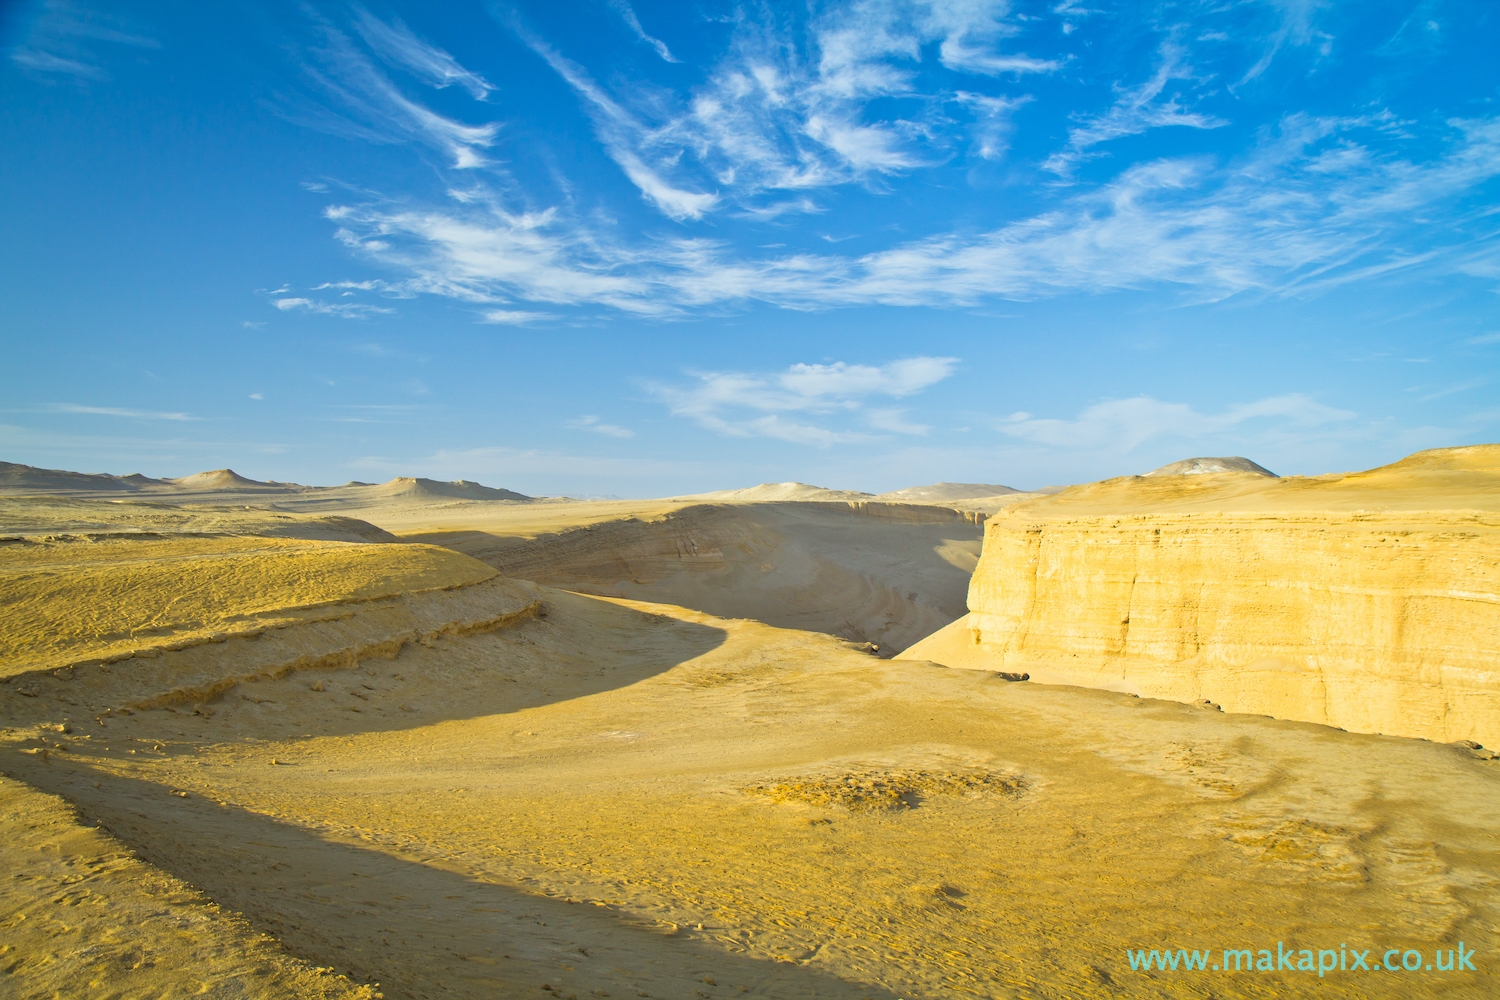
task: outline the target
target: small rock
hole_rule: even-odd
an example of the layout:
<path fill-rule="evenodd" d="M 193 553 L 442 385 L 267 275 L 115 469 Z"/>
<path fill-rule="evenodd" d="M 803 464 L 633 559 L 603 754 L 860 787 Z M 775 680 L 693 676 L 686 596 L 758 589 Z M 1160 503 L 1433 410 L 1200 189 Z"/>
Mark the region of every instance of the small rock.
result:
<path fill-rule="evenodd" d="M 174 796 L 185 799 L 190 797 L 188 792 L 181 790 L 172 790 L 171 793 Z"/>
<path fill-rule="evenodd" d="M 314 680 L 310 685 L 311 691 L 321 692 L 325 690 L 325 686 L 322 680 Z"/>
<path fill-rule="evenodd" d="M 1002 680 L 1009 682 L 1015 682 L 1028 681 L 1030 677 L 1029 673 L 1005 672 L 995 672 L 994 676 Z"/>
<path fill-rule="evenodd" d="M 1222 712 L 1222 708 L 1219 704 L 1215 703 L 1208 699 L 1199 699 L 1192 703 L 1196 707 L 1218 711 Z"/>

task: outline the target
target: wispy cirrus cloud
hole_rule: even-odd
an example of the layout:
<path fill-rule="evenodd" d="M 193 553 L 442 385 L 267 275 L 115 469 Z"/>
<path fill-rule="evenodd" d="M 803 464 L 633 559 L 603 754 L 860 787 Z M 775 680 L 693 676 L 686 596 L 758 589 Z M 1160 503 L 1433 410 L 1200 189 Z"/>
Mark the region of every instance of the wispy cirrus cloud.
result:
<path fill-rule="evenodd" d="M 720 198 L 714 193 L 689 190 L 668 180 L 659 164 L 650 161 L 662 159 L 658 130 L 651 128 L 605 92 L 580 65 L 565 57 L 549 44 L 516 23 L 514 28 L 532 49 L 589 104 L 598 134 L 608 153 L 647 200 L 669 217 L 677 220 L 697 219 L 716 206 Z"/>
<path fill-rule="evenodd" d="M 1355 413 L 1326 406 L 1302 394 L 1288 394 L 1245 404 L 1235 404 L 1216 414 L 1203 414 L 1186 404 L 1161 401 L 1148 396 L 1106 401 L 1090 406 L 1073 419 L 1038 418 L 1023 412 L 1015 413 L 998 424 L 996 429 L 1010 437 L 1056 448 L 1129 451 L 1153 439 L 1166 437 L 1190 440 L 1218 436 L 1254 421 L 1272 421 L 1309 428 L 1354 419 Z"/>
<path fill-rule="evenodd" d="M 169 412 L 145 410 L 132 408 L 93 406 L 68 403 L 52 403 L 45 408 L 47 412 L 55 413 L 118 417 L 145 420 L 161 420 L 179 422 L 189 422 L 203 419 L 183 412 Z"/>
<path fill-rule="evenodd" d="M 1235 85 L 1241 86 L 1261 76 L 1268 69 L 1279 52 L 1288 44 L 1300 46 L 1317 43 L 1322 55 L 1327 56 L 1332 50 L 1334 37 L 1313 27 L 1316 13 L 1330 5 L 1324 0 L 1270 0 L 1267 4 L 1278 23 L 1276 29 L 1262 41 L 1262 54 Z"/>
<path fill-rule="evenodd" d="M 1431 135 L 1406 141 L 1423 155 L 1410 158 L 1360 143 L 1361 134 L 1385 137 L 1390 123 L 1382 116 L 1336 119 L 1290 115 L 1244 158 L 1223 164 L 1204 157 L 1160 160 L 1131 167 L 1110 183 L 1070 196 L 1058 208 L 981 233 L 940 233 L 858 256 L 807 253 L 748 255 L 719 240 L 662 238 L 622 244 L 556 212 L 511 214 L 492 203 L 423 210 L 377 203 L 329 209 L 346 244 L 411 275 L 406 288 L 477 302 L 539 302 L 557 305 L 602 305 L 636 314 L 665 316 L 759 300 L 798 310 L 869 304 L 967 306 L 998 298 L 1031 299 L 1065 293 L 1175 287 L 1196 302 L 1250 292 L 1288 296 L 1395 273 L 1466 268 L 1488 230 L 1434 229 L 1412 221 L 1415 212 L 1447 211 L 1500 172 L 1500 118 L 1451 121 Z"/>
<path fill-rule="evenodd" d="M 927 356 L 903 359 L 878 366 L 837 362 L 829 364 L 795 364 L 778 373 L 712 372 L 694 374 L 695 381 L 685 386 L 656 383 L 647 386 L 649 393 L 666 403 L 673 415 L 688 418 L 711 430 L 734 437 L 764 437 L 823 447 L 837 444 L 872 440 L 878 431 L 923 435 L 929 428 L 906 421 L 901 410 L 866 407 L 871 398 L 905 398 L 949 378 L 959 359 Z M 830 417 L 847 426 L 831 427 L 809 421 L 814 416 Z"/>
<path fill-rule="evenodd" d="M 673 56 L 665 43 L 645 31 L 635 11 L 628 0 L 609 0 L 610 5 L 621 17 L 625 23 L 639 39 L 652 47 L 663 60 L 669 63 L 681 62 Z"/>
<path fill-rule="evenodd" d="M 367 318 L 372 315 L 393 313 L 395 309 L 362 303 L 327 302 L 304 297 L 285 297 L 272 300 L 272 306 L 283 312 L 299 311 L 319 315 L 329 315 L 347 319 Z"/>
<path fill-rule="evenodd" d="M 1229 122 L 1213 115 L 1189 110 L 1179 103 L 1180 95 L 1175 93 L 1164 95 L 1170 82 L 1179 80 L 1192 81 L 1195 73 L 1185 62 L 1185 49 L 1170 38 L 1162 43 L 1158 51 L 1158 66 L 1151 77 L 1135 87 L 1119 88 L 1116 101 L 1105 114 L 1084 119 L 1078 126 L 1070 130 L 1066 147 L 1048 157 L 1042 169 L 1068 177 L 1079 162 L 1095 156 L 1094 147 L 1121 137 L 1143 133 L 1151 129 L 1176 126 L 1203 129 L 1220 128 Z"/>
<path fill-rule="evenodd" d="M 105 43 L 139 49 L 158 49 L 161 44 L 125 17 L 111 11 L 97 10 L 88 5 L 70 0 L 48 0 L 41 5 L 25 41 L 12 49 L 9 54 L 12 61 L 24 70 L 37 74 L 69 76 L 81 82 L 109 80 L 110 75 L 92 43 Z"/>
<path fill-rule="evenodd" d="M 763 216 L 771 208 L 756 200 L 769 193 L 812 190 L 898 174 L 941 162 L 952 153 L 944 104 L 975 109 L 979 129 L 995 133 L 996 115 L 1010 98 L 986 105 L 972 94 L 918 93 L 912 79 L 924 46 L 937 43 L 939 63 L 956 72 L 984 77 L 1052 72 L 1061 63 L 1003 51 L 1003 43 L 1018 31 L 1005 0 L 862 0 L 832 7 L 794 28 L 775 17 L 750 18 L 742 13 L 729 51 L 690 94 L 664 94 L 653 88 L 650 102 L 613 96 L 580 66 L 512 17 L 509 26 L 585 100 L 607 152 L 646 199 L 674 221 L 695 220 L 733 204 L 742 212 Z M 872 102 L 895 99 L 904 102 L 898 112 L 872 113 Z M 805 198 L 779 201 L 779 209 L 816 210 Z M 984 147 L 993 156 L 1001 147 L 991 140 Z"/>
<path fill-rule="evenodd" d="M 398 20 L 388 24 L 356 8 L 356 29 L 370 49 L 362 50 L 345 33 L 321 18 L 314 19 L 323 44 L 309 50 L 302 71 L 339 110 L 312 101 L 290 101 L 285 113 L 300 124 L 377 143 L 418 142 L 445 154 L 454 169 L 470 170 L 488 165 L 484 150 L 493 145 L 501 125 L 493 121 L 474 126 L 440 114 L 408 95 L 375 63 L 377 58 L 388 67 L 406 72 L 426 86 L 438 89 L 457 84 L 481 101 L 493 88 L 480 76 L 462 67 L 445 51 L 420 40 Z"/>
<path fill-rule="evenodd" d="M 585 430 L 611 437 L 622 439 L 627 439 L 635 437 L 635 432 L 627 428 L 617 425 L 603 422 L 595 415 L 586 415 L 569 422 L 568 426 L 575 429 Z"/>
<path fill-rule="evenodd" d="M 476 100 L 484 100 L 495 88 L 479 74 L 463 67 L 446 51 L 418 38 L 399 18 L 387 23 L 373 16 L 363 7 L 355 6 L 355 29 L 368 46 L 390 64 L 401 67 L 434 88 L 441 89 L 453 85 L 460 86 Z"/>

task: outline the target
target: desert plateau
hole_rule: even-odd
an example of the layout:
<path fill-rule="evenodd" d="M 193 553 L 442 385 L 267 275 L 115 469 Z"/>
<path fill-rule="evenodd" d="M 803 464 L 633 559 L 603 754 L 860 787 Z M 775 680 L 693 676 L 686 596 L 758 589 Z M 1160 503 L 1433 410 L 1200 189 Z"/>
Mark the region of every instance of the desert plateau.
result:
<path fill-rule="evenodd" d="M 17 997 L 734 998 L 1477 997 L 1493 994 L 1500 937 L 1500 760 L 1482 745 L 1500 740 L 1500 445 L 1426 451 L 1370 472 L 1277 478 L 1251 462 L 1208 460 L 1037 494 L 986 484 L 940 484 L 876 496 L 788 483 L 655 500 L 573 500 L 420 479 L 319 488 L 245 480 L 226 470 L 167 481 L 0 466 L 0 852 L 0 993 Z M 1284 948 L 1338 968 L 1225 969 L 1227 953 Z M 1204 968 L 1176 968 L 1177 950 L 1206 955 Z M 1413 950 L 1439 971 L 1399 967 Z"/>

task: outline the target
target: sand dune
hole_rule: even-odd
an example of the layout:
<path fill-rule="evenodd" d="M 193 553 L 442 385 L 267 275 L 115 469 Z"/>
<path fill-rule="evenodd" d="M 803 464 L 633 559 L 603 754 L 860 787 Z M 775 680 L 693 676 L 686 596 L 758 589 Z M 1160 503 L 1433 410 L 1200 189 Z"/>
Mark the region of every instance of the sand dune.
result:
<path fill-rule="evenodd" d="M 949 508 L 909 504 L 780 502 L 776 503 L 694 504 L 646 517 L 627 516 L 528 535 L 496 519 L 469 528 L 453 523 L 441 531 L 409 532 L 402 537 L 452 547 L 494 566 L 505 575 L 585 592 L 676 604 L 725 616 L 752 618 L 778 626 L 826 632 L 859 643 L 872 643 L 888 656 L 962 615 L 967 582 L 977 558 L 981 519 Z"/>
<path fill-rule="evenodd" d="M 109 674 L 52 680 L 76 703 L 0 692 L 0 710 L 31 713 L 0 742 L 5 771 L 68 801 L 151 868 L 87 887 L 100 915 L 110 914 L 110 954 L 163 956 L 141 974 L 116 959 L 109 984 L 121 997 L 199 978 L 174 970 L 184 939 L 236 976 L 242 996 L 318 995 L 281 947 L 393 998 L 445 995 L 873 997 L 1104 997 L 1118 994 L 1264 996 L 1266 979 L 1130 973 L 1124 950 L 1167 941 L 1200 946 L 1350 941 L 1357 947 L 1430 947 L 1439 940 L 1490 948 L 1500 909 L 1488 888 L 1500 847 L 1496 765 L 1453 748 L 1201 710 L 1104 692 L 1007 683 L 984 673 L 873 659 L 828 637 L 654 605 L 541 590 L 542 611 L 487 630 L 434 635 L 384 654 L 319 659 L 339 642 L 307 635 L 305 667 L 239 681 L 195 714 L 181 703 L 106 712 Z M 270 941 L 227 921 L 186 938 L 164 926 L 122 921 L 154 882 L 194 886 Z M 1494 971 L 1412 982 L 1396 976 L 1324 981 L 1321 991 L 1337 996 L 1484 995 Z M 28 992 L 84 967 L 83 949 L 50 943 L 48 963 L 29 939 L 11 980 Z M 64 915 L 34 889 L 3 885 L 3 905 L 41 923 Z M 74 835 L 75 827 L 19 834 L 30 814 L 5 813 L 4 851 Z M 483 583 L 454 592 L 484 603 Z"/>
<path fill-rule="evenodd" d="M 199 643 L 208 637 L 259 631 L 275 626 L 284 611 L 370 600 L 402 593 L 459 587 L 491 578 L 495 571 L 454 551 L 431 546 L 363 544 L 220 536 L 206 538 L 25 541 L 7 546 L 0 564 L 0 677 L 108 660 L 140 650 L 155 651 Z"/>
<path fill-rule="evenodd" d="M 1488 751 L 1312 725 L 868 654 L 856 641 L 878 635 L 891 648 L 960 612 L 987 511 L 956 501 L 508 501 L 351 488 L 342 494 L 284 494 L 220 504 L 191 491 L 118 503 L 119 493 L 0 497 L 0 516 L 19 528 L 0 549 L 0 639 L 10 643 L 0 703 L 0 854 L 11 877 L 0 882 L 0 989 L 9 995 L 122 997 L 553 997 L 995 998 L 1216 997 L 1462 997 L 1494 994 L 1500 931 L 1500 760 Z M 1246 537 L 1285 534 L 1284 561 L 1315 550 L 1329 566 L 1383 566 L 1374 555 L 1338 562 L 1338 542 L 1377 526 L 1414 547 L 1390 564 L 1451 573 L 1458 552 L 1487 560 L 1500 448 L 1426 453 L 1369 474 L 1281 480 L 1240 472 L 1128 478 L 1038 495 L 997 496 L 974 593 L 1005 598 L 1003 538 L 1032 524 L 1079 592 L 1029 611 L 1038 640 L 1069 621 L 1087 636 L 1126 556 L 1146 566 L 1138 523 L 1169 536 L 1154 568 L 1160 578 L 1266 580 L 1275 560 L 1245 558 Z M 1453 950 L 1460 940 L 1477 953 L 1477 971 L 1405 975 L 1132 971 L 1126 949 L 1320 948 Z M 1216 620 L 1254 620 L 1257 604 L 1237 603 Z M 370 545 L 357 525 L 400 540 Z M 1179 557 L 1193 531 L 1204 558 Z"/>

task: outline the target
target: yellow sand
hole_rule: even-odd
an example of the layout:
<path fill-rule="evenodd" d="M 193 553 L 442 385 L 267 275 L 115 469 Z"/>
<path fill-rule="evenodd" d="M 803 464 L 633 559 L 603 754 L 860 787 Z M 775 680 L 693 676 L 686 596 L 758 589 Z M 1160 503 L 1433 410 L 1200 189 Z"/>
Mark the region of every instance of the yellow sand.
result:
<path fill-rule="evenodd" d="M 17 781 L 0 777 L 0 826 L 5 830 L 5 891 L 0 893 L 0 995 L 11 997 L 58 997 L 161 998 L 185 996 L 297 998 L 301 1000 L 371 1000 L 375 991 L 287 953 L 275 939 L 258 932 L 242 918 L 227 913 L 191 886 L 134 856 L 128 847 L 100 829 L 82 824 L 60 797 L 38 792 Z"/>
<path fill-rule="evenodd" d="M 832 502 L 714 503 L 664 509 L 644 505 L 628 508 L 583 504 L 548 505 L 544 522 L 524 506 L 475 508 L 468 523 L 449 521 L 455 512 L 443 511 L 441 527 L 421 532 L 404 522 L 402 538 L 450 546 L 484 561 L 508 576 L 591 593 L 676 604 L 727 617 L 749 617 L 778 626 L 816 630 L 875 645 L 887 656 L 964 614 L 964 595 L 979 552 L 982 518 L 940 505 Z M 367 515 L 390 526 L 379 511 Z"/>
<path fill-rule="evenodd" d="M 1206 699 L 1230 711 L 1266 714 L 1357 730 L 1449 741 L 1500 742 L 1500 445 L 1423 452 L 1370 473 L 1280 480 L 1240 473 L 1109 480 L 1010 507 L 987 522 L 983 556 L 968 588 L 969 615 L 902 654 L 956 666 L 1029 673 L 1038 681 L 1078 684 L 1186 701 Z"/>
<path fill-rule="evenodd" d="M 218 633 L 260 627 L 267 612 L 470 584 L 494 576 L 494 570 L 457 552 L 426 545 L 365 544 L 224 536 L 203 538 L 68 540 L 0 545 L 0 677 L 124 654 L 134 649 L 196 641 Z"/>
<path fill-rule="evenodd" d="M 1500 765 L 1451 747 L 1221 713 L 1096 691 L 1006 683 L 985 673 L 874 659 L 830 638 L 652 605 L 545 592 L 547 616 L 489 634 L 435 639 L 351 670 L 295 674 L 236 688 L 207 716 L 157 710 L 16 733 L 0 750 L 6 771 L 72 800 L 147 858 L 313 961 L 397 996 L 932 998 L 1270 997 L 1472 997 L 1492 994 L 1500 939 Z M 1125 951 L 1136 948 L 1275 948 L 1278 940 L 1296 948 L 1475 949 L 1478 972 L 1238 975 L 1131 972 Z M 279 995 L 247 969 L 245 995 Z"/>
<path fill-rule="evenodd" d="M 222 538 L 84 542 L 0 546 L 8 597 L 43 593 L 48 571 L 121 599 L 117 619 L 88 625 L 83 600 L 55 598 L 47 611 L 83 647 L 150 650 L 189 634 L 205 641 L 248 622 L 281 626 L 258 635 L 0 685 L 0 771 L 26 784 L 0 783 L 0 872 L 0 929 L 0 996 L 336 997 L 368 989 L 395 998 L 596 997 L 1100 1000 L 1107 997 L 1472 997 L 1500 992 L 1500 762 L 1484 751 L 1221 712 L 1107 691 L 1008 682 L 988 672 L 875 658 L 834 637 L 684 608 L 511 584 L 456 553 L 416 546 Z M 886 592 L 917 597 L 847 606 L 884 609 L 893 630 L 972 559 L 972 520 L 904 523 L 854 511 L 730 504 L 728 515 L 683 515 L 685 504 L 509 505 L 469 503 L 344 510 L 393 531 L 430 532 L 491 555 L 524 541 L 535 562 L 579 573 L 622 562 L 627 585 L 769 614 Z M 1132 971 L 1126 949 L 1327 948 L 1452 950 L 1473 950 L 1477 972 L 1222 973 Z M 1381 489 L 1393 508 L 1449 493 L 1471 510 L 1484 493 L 1440 463 Z M 169 636 L 143 633 L 180 595 L 199 593 L 198 611 Z M 1253 490 L 1203 479 L 1177 487 L 1179 504 L 1218 490 L 1249 498 Z M 474 584 L 382 600 L 405 580 Z M 144 697 L 180 683 L 205 693 L 200 701 Z M 573 529 L 603 542 L 592 564 Z M 330 613 L 294 613 L 314 593 Z M 819 560 L 864 582 L 841 583 Z"/>

